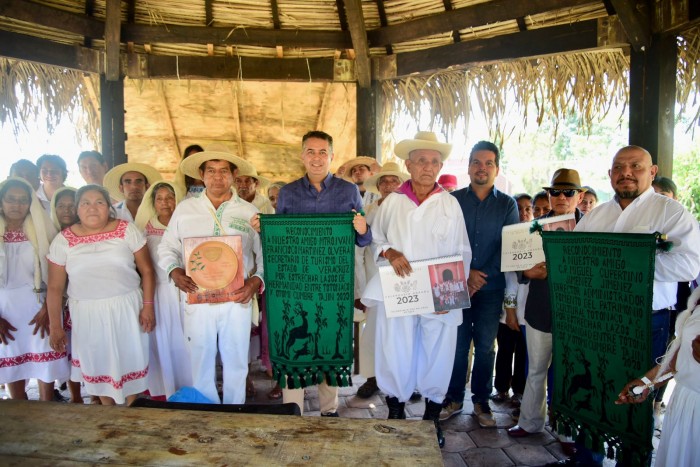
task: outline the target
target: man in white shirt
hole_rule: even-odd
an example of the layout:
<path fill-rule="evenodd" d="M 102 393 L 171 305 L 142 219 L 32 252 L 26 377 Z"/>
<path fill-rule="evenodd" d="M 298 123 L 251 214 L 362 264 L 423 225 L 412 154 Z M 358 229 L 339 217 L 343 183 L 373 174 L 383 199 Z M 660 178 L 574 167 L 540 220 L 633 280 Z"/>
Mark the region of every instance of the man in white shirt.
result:
<path fill-rule="evenodd" d="M 131 222 L 134 222 L 135 217 L 147 189 L 155 182 L 162 180 L 160 173 L 153 167 L 149 165 L 141 163 L 124 163 L 116 166 L 106 173 L 103 180 L 104 186 L 109 192 L 111 197 L 119 202 L 113 205 L 116 212 L 117 218 Z"/>
<path fill-rule="evenodd" d="M 366 189 L 364 184 L 366 180 L 373 176 L 375 172 L 381 169 L 381 165 L 379 165 L 375 159 L 365 156 L 358 156 L 345 163 L 345 179 L 357 185 L 362 199 L 363 207 L 366 207 L 380 198 L 378 194 Z"/>
<path fill-rule="evenodd" d="M 216 354 L 220 353 L 223 366 L 223 403 L 228 404 L 244 404 L 246 395 L 246 382 L 253 295 L 263 289 L 263 258 L 259 234 L 250 227 L 248 220 L 259 211 L 255 207 L 241 199 L 232 188 L 235 176 L 239 168 L 249 169 L 247 162 L 229 153 L 204 150 L 181 161 L 181 170 L 185 175 L 204 181 L 205 189 L 200 196 L 187 199 L 178 205 L 164 234 L 158 249 L 158 264 L 162 267 L 180 290 L 185 293 L 196 292 L 199 287 L 186 273 L 182 250 L 184 238 L 229 235 L 239 235 L 242 241 L 244 272 L 244 285 L 234 292 L 234 302 L 205 304 L 185 304 L 184 323 L 184 332 L 192 366 L 194 387 L 211 401 L 218 402 L 219 398 L 216 386 Z M 251 277 L 248 271 L 255 271 Z"/>
<path fill-rule="evenodd" d="M 575 231 L 594 232 L 647 233 L 659 232 L 667 235 L 667 240 L 674 244 L 669 252 L 656 252 L 652 305 L 652 357 L 654 361 L 665 352 L 669 334 L 669 313 L 676 302 L 677 283 L 694 279 L 700 270 L 700 234 L 698 223 L 688 211 L 677 201 L 656 193 L 651 184 L 658 171 L 648 151 L 638 146 L 626 146 L 616 153 L 609 174 L 615 197 L 589 213 L 577 224 Z"/>
<path fill-rule="evenodd" d="M 452 255 L 461 255 L 466 269 L 462 272 L 461 279 L 467 279 L 472 254 L 463 214 L 457 200 L 436 183 L 438 175 L 451 150 L 451 145 L 438 142 L 435 133 L 419 132 L 414 139 L 400 141 L 395 148 L 395 154 L 406 161 L 406 168 L 412 177 L 384 199 L 373 221 L 373 248 L 379 257 L 378 264 L 391 265 L 398 276 L 405 277 L 412 273 L 410 261 L 422 260 Z M 458 326 L 462 323 L 462 308 L 445 312 L 387 318 L 380 277 L 378 273 L 369 281 L 361 300 L 377 317 L 375 348 L 375 370 L 378 387 L 385 393 L 390 419 L 405 419 L 404 405 L 416 389 L 426 398 L 426 408 L 422 419 L 434 421 L 439 446 L 443 447 L 445 442 L 439 419 L 443 401 L 447 392 L 454 360 Z"/>

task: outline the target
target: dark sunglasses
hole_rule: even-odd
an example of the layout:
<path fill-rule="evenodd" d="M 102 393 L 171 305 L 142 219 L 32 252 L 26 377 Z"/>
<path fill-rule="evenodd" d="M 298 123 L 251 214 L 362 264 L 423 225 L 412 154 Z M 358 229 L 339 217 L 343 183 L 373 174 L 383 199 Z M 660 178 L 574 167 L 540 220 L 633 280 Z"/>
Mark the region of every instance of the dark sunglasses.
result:
<path fill-rule="evenodd" d="M 549 194 L 553 197 L 557 197 L 561 194 L 563 193 L 565 197 L 569 198 L 575 196 L 579 191 L 574 189 L 560 190 L 555 189 L 552 189 L 548 190 Z"/>

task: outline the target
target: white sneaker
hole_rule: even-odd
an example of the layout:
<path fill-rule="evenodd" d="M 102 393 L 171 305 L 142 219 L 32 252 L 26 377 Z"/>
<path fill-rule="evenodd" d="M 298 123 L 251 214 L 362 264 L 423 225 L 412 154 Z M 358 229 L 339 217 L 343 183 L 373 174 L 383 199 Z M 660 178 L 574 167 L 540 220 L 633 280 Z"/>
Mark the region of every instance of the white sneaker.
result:
<path fill-rule="evenodd" d="M 479 424 L 483 428 L 492 428 L 496 426 L 496 422 L 494 418 L 491 410 L 488 403 L 481 403 L 475 402 L 474 407 L 473 415 L 476 416 Z"/>
<path fill-rule="evenodd" d="M 455 402 L 451 402 L 441 410 L 439 418 L 441 422 L 447 420 L 450 418 L 463 412 L 463 405 Z"/>

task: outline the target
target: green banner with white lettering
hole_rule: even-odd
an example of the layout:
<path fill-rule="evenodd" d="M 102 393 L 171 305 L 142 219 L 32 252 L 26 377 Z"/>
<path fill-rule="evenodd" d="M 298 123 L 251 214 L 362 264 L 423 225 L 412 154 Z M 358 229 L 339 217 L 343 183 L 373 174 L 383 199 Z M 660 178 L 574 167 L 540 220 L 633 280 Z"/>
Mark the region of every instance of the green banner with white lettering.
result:
<path fill-rule="evenodd" d="M 624 461 L 626 465 L 647 465 L 652 450 L 651 439 L 653 432 L 651 398 L 642 404 L 614 405 L 618 393 L 627 382 L 644 374 L 651 366 L 651 319 L 656 240 L 655 234 L 588 233 L 578 232 L 545 232 L 543 236 L 552 309 L 554 384 L 552 407 L 557 432 L 572 436 L 590 449 Z"/>
<path fill-rule="evenodd" d="M 355 234 L 352 223 L 353 214 L 320 214 L 316 215 L 261 215 L 261 233 L 265 271 L 266 309 L 268 316 L 269 346 L 274 376 L 282 387 L 301 388 L 320 383 L 325 379 L 330 386 L 351 386 L 351 381 L 354 286 L 354 268 Z"/>

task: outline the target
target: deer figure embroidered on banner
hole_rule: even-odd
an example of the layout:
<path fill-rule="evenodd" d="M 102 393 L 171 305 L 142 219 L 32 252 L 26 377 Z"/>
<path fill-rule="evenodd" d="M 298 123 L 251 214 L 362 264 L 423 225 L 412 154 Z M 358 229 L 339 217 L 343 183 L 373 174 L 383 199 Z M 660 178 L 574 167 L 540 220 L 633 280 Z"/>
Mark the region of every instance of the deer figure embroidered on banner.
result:
<path fill-rule="evenodd" d="M 310 337 L 308 330 L 308 324 L 307 317 L 308 313 L 302 307 L 300 303 L 296 303 L 296 313 L 302 318 L 302 322 L 300 326 L 295 327 L 290 330 L 288 338 L 286 348 L 286 352 L 288 356 L 290 351 L 290 350 L 294 343 L 298 340 L 306 339 Z"/>

